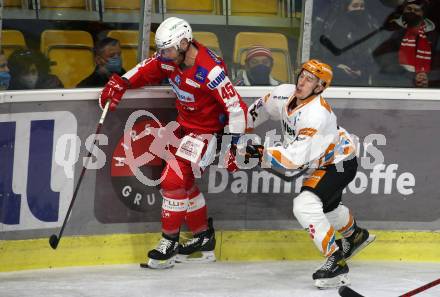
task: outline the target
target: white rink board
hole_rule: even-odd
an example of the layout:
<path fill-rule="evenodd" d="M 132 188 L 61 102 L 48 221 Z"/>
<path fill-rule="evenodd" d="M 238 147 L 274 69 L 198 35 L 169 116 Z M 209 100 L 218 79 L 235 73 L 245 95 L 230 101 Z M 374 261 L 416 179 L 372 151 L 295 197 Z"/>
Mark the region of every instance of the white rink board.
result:
<path fill-rule="evenodd" d="M 198 296 L 221 297 L 232 296 L 262 297 L 275 296 L 324 297 L 339 296 L 336 289 L 320 290 L 313 287 L 311 276 L 314 270 L 321 263 L 314 261 L 285 261 L 281 262 L 249 262 L 245 263 L 221 262 L 206 264 L 179 264 L 172 269 L 162 270 L 144 270 L 135 265 L 120 265 L 28 271 L 7 273 L 0 273 L 0 291 L 2 297 L 52 297 L 56 296 L 71 297 L 75 296 L 92 297 L 120 297 L 124 296 L 137 297 L 184 296 L 193 297 Z M 430 282 L 440 277 L 440 263 L 433 264 L 429 263 L 354 262 L 349 263 L 352 288 L 367 297 L 397 296 Z M 440 285 L 416 295 L 417 297 L 440 296 Z"/>

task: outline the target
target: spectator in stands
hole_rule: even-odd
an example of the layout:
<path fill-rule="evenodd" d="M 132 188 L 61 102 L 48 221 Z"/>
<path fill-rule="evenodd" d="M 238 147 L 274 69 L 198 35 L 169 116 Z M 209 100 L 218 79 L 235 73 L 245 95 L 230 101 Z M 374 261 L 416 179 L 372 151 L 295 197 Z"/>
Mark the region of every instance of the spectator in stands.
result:
<path fill-rule="evenodd" d="M 281 83 L 275 79 L 271 76 L 271 72 L 274 64 L 272 53 L 270 49 L 260 46 L 254 46 L 248 50 L 245 60 L 245 69 L 239 70 L 236 78 L 235 85 L 240 86 L 248 86 L 269 85 L 276 86 Z"/>
<path fill-rule="evenodd" d="M 5 55 L 4 54 L 3 50 L 1 50 L 0 55 L 0 91 L 5 90 L 7 90 L 9 87 L 11 77 L 9 71 L 7 60 Z"/>
<path fill-rule="evenodd" d="M 406 0 L 397 11 L 402 13 L 392 15 L 394 16 L 388 19 L 386 25 L 390 30 L 394 31 L 390 38 L 384 41 L 373 53 L 374 57 L 380 68 L 380 75 L 377 79 L 378 83 L 384 82 L 388 85 L 396 86 L 417 87 L 428 87 L 429 83 L 429 76 L 436 57 L 435 53 L 436 45 L 438 41 L 438 34 L 435 30 L 435 24 L 429 19 L 425 17 L 426 10 L 428 6 L 426 0 Z"/>
<path fill-rule="evenodd" d="M 123 75 L 125 71 L 122 67 L 122 63 L 120 42 L 116 39 L 107 37 L 97 42 L 94 49 L 95 61 L 96 66 L 92 74 L 91 74 L 77 85 L 77 87 L 101 87 L 105 85 L 113 74 Z"/>
<path fill-rule="evenodd" d="M 9 89 L 12 90 L 41 89 L 47 89 L 64 88 L 63 84 L 57 76 L 50 74 L 50 61 L 45 55 L 40 52 L 22 48 L 14 51 L 9 58 L 8 65 L 10 71 L 11 77 L 10 85 Z"/>
<path fill-rule="evenodd" d="M 339 6 L 334 10 L 332 15 L 329 15 L 324 25 L 323 32 L 337 48 L 342 48 L 365 36 L 371 32 L 379 28 L 379 24 L 366 8 L 367 3 L 363 0 L 345 0 L 339 2 Z M 364 42 L 337 56 L 325 48 L 320 47 L 323 59 L 329 62 L 329 64 L 334 65 L 334 85 L 363 86 L 371 85 L 372 79 L 372 73 L 375 72 L 374 65 L 374 61 L 372 57 L 372 53 L 377 44 L 376 38 L 370 38 Z"/>

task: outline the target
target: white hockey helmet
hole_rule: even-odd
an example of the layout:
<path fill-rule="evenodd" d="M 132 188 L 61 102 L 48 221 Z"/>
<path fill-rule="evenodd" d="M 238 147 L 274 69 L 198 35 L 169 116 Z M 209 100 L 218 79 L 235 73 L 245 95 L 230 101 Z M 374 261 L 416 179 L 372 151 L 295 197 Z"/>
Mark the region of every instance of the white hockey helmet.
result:
<path fill-rule="evenodd" d="M 175 17 L 170 17 L 163 21 L 159 26 L 156 32 L 155 37 L 156 46 L 158 50 L 167 48 L 174 47 L 178 50 L 180 49 L 180 44 L 181 40 L 186 39 L 191 42 L 193 38 L 192 34 L 192 30 L 188 22 L 182 19 Z"/>

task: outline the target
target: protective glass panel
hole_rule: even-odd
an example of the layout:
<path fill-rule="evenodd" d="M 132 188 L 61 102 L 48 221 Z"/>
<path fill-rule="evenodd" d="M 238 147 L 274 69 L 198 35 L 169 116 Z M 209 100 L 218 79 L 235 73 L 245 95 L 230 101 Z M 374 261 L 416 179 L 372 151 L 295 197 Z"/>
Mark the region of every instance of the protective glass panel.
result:
<path fill-rule="evenodd" d="M 209 48 L 224 61 L 229 71 L 228 76 L 237 85 L 249 86 L 262 85 L 275 85 L 294 81 L 294 70 L 297 58 L 297 48 L 300 32 L 302 12 L 302 1 L 286 0 L 269 0 L 265 1 L 249 0 L 209 0 L 195 1 L 173 0 L 156 0 L 153 15 L 152 31 L 155 32 L 162 21 L 170 17 L 178 17 L 187 20 L 192 27 L 194 39 L 202 45 Z M 264 61 L 269 59 L 270 63 Z"/>
<path fill-rule="evenodd" d="M 138 52 L 139 44 L 139 25 L 141 21 L 143 0 L 125 1 L 99 0 L 4 0 L 1 41 L 3 55 L 8 61 L 8 69 L 10 78 L 7 89 L 12 90 L 64 88 L 87 87 L 103 87 L 113 73 L 121 75 L 136 65 L 140 56 Z"/>
<path fill-rule="evenodd" d="M 340 1 L 332 0 L 314 0 L 312 8 L 312 31 L 310 43 L 306 41 L 307 46 L 303 48 L 303 52 L 308 56 L 321 59 L 333 66 L 334 74 L 333 85 L 341 86 L 414 87 L 418 88 L 429 87 L 435 88 L 440 86 L 440 45 L 438 41 L 440 13 L 440 5 L 438 1 L 426 1 L 422 0 L 408 1 L 377 1 L 355 0 Z"/>

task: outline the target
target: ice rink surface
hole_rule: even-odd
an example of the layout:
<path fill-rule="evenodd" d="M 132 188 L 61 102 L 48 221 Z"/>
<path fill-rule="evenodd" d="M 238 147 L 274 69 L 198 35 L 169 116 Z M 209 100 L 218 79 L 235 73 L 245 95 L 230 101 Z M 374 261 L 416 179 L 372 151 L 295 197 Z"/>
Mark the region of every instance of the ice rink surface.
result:
<path fill-rule="evenodd" d="M 284 261 L 280 262 L 220 262 L 205 264 L 177 264 L 173 269 L 161 270 L 140 269 L 138 265 L 114 265 L 40 270 L 0 273 L 0 297 L 7 297 L 105 297 L 149 297 L 170 296 L 174 297 L 189 296 L 193 297 L 202 296 L 218 297 L 233 296 L 263 297 L 272 296 L 324 297 L 339 296 L 337 289 L 319 290 L 313 286 L 311 275 L 320 264 L 316 261 Z M 434 280 L 440 278 L 440 263 L 422 263 L 370 262 L 355 261 L 349 263 L 352 288 L 367 297 L 397 296 Z M 440 285 L 416 295 L 417 296 L 440 296 Z"/>

